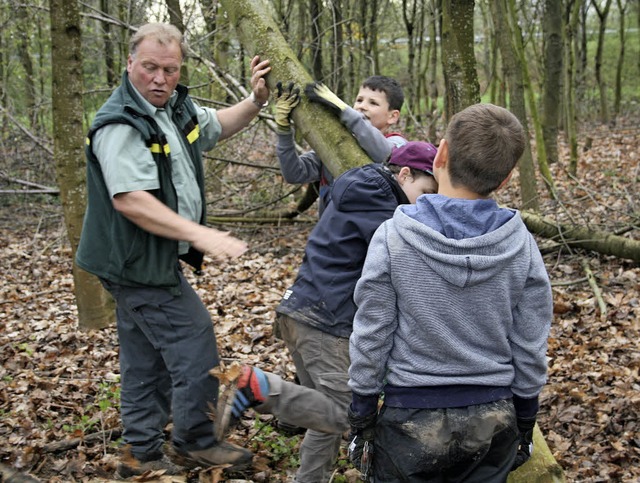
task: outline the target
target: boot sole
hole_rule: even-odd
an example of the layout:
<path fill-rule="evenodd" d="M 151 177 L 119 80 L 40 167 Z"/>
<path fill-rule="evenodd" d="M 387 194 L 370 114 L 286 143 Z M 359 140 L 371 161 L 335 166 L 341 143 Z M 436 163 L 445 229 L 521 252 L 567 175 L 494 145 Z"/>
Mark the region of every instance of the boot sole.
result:
<path fill-rule="evenodd" d="M 172 456 L 172 461 L 176 464 L 190 470 L 200 467 L 203 468 L 224 467 L 224 472 L 242 472 L 251 469 L 253 465 L 253 460 L 252 458 L 244 462 L 234 463 L 224 463 L 216 464 L 202 463 L 186 455 L 175 452 Z"/>

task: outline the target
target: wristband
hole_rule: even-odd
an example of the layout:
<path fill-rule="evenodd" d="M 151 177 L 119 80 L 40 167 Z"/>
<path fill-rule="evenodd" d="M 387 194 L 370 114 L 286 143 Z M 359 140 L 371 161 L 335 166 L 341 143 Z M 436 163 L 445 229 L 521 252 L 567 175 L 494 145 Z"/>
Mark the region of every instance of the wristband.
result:
<path fill-rule="evenodd" d="M 256 94 L 252 91 L 249 97 L 250 100 L 255 104 L 258 109 L 262 109 L 267 106 L 268 106 L 269 103 L 268 100 L 266 101 L 267 102 L 261 103 L 256 99 L 255 95 Z"/>

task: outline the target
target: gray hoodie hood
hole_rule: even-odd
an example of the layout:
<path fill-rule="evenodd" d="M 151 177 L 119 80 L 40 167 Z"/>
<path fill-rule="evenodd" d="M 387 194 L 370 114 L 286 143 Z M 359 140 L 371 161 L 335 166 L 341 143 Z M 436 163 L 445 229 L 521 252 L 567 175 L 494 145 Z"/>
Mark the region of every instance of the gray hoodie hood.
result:
<path fill-rule="evenodd" d="M 518 211 L 500 209 L 495 201 L 490 199 L 474 200 L 453 199 L 438 195 L 424 195 L 419 197 L 416 205 L 405 205 L 399 207 L 394 217 L 398 233 L 404 241 L 415 249 L 426 264 L 447 281 L 459 287 L 471 286 L 484 282 L 493 277 L 511 263 L 529 241 Z M 458 220 L 454 224 L 450 220 Z"/>

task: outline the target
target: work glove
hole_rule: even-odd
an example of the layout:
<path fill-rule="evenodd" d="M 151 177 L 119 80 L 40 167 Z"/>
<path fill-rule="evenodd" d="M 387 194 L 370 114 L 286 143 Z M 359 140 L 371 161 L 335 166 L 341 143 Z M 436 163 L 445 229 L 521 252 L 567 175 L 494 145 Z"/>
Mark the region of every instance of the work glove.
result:
<path fill-rule="evenodd" d="M 277 82 L 276 86 L 275 115 L 275 120 L 277 127 L 277 132 L 281 134 L 286 134 L 291 132 L 291 114 L 293 110 L 300 102 L 300 88 L 294 88 L 294 83 L 290 82 L 285 90 L 283 87 L 282 82 Z"/>
<path fill-rule="evenodd" d="M 318 103 L 327 106 L 336 116 L 340 116 L 341 112 L 346 109 L 347 105 L 325 85 L 319 82 L 315 82 L 306 85 L 305 90 L 305 94 L 310 101 Z"/>
<path fill-rule="evenodd" d="M 520 435 L 519 438 L 519 444 L 515 460 L 511 470 L 512 472 L 530 459 L 533 453 L 534 446 L 533 445 L 533 430 L 536 423 L 536 417 L 531 418 L 517 418 L 517 424 Z"/>
<path fill-rule="evenodd" d="M 372 475 L 372 467 L 374 448 L 374 438 L 377 413 L 375 412 L 362 416 L 354 412 L 350 406 L 348 409 L 348 420 L 351 427 L 349 438 L 348 455 L 353 466 L 361 472 L 363 481 L 368 481 Z"/>

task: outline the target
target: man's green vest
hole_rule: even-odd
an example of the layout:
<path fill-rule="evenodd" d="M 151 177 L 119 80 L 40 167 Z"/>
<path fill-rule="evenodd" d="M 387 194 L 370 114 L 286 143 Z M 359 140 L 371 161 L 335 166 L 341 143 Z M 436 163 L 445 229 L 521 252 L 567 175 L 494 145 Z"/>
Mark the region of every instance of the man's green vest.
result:
<path fill-rule="evenodd" d="M 97 130 L 110 123 L 122 123 L 130 125 L 140 132 L 157 165 L 160 190 L 149 191 L 171 209 L 178 212 L 178 198 L 172 181 L 169 148 L 166 137 L 152 117 L 148 115 L 129 81 L 125 71 L 121 84 L 112 94 L 96 115 L 88 134 L 85 150 L 87 161 L 87 205 L 81 237 L 75 260 L 82 269 L 115 283 L 130 286 L 146 286 L 170 288 L 175 294 L 179 290 L 178 265 L 178 241 L 156 236 L 140 228 L 115 210 L 107 189 L 99 162 L 92 150 L 92 139 Z M 200 223 L 204 224 L 206 207 L 199 126 L 195 107 L 185 86 L 177 85 L 177 98 L 173 105 L 172 120 L 184 138 L 201 193 L 203 211 Z M 188 254 L 180 257 L 197 270 L 201 268 L 203 254 L 191 248 Z"/>

